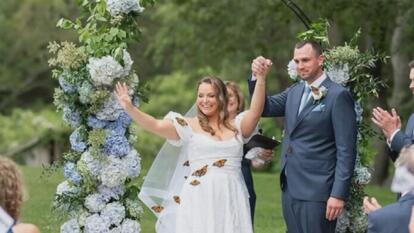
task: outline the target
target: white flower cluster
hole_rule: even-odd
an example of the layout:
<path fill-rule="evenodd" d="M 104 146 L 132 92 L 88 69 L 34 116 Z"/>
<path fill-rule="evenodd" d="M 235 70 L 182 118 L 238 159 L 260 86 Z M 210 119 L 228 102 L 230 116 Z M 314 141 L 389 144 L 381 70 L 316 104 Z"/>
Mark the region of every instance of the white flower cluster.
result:
<path fill-rule="evenodd" d="M 136 221 L 129 219 L 125 219 L 122 224 L 121 227 L 121 233 L 137 233 L 141 232 L 141 228 L 140 224 Z"/>
<path fill-rule="evenodd" d="M 73 185 L 70 184 L 69 181 L 66 180 L 58 185 L 57 188 L 56 194 L 59 195 L 68 195 L 77 194 L 79 192 L 78 188 Z"/>
<path fill-rule="evenodd" d="M 348 63 L 343 65 L 336 65 L 328 67 L 327 71 L 326 72 L 330 79 L 335 82 L 341 85 L 345 86 L 349 80 L 350 79 Z"/>
<path fill-rule="evenodd" d="M 81 230 L 79 225 L 76 219 L 71 219 L 62 225 L 61 228 L 60 232 L 63 233 L 81 233 Z"/>
<path fill-rule="evenodd" d="M 126 167 L 122 160 L 118 158 L 112 157 L 110 157 L 107 165 L 104 166 L 100 175 L 102 184 L 108 187 L 115 187 L 120 185 L 124 183 L 128 175 L 128 172 Z"/>
<path fill-rule="evenodd" d="M 131 69 L 133 62 L 128 52 L 125 49 L 123 52 L 123 58 L 125 67 L 118 63 L 113 57 L 108 55 L 101 58 L 97 58 L 93 57 L 89 59 L 89 63 L 87 65 L 91 78 L 95 86 L 108 86 L 112 85 L 114 80 L 122 78 L 128 75 Z"/>
<path fill-rule="evenodd" d="M 92 194 L 86 197 L 85 202 L 85 207 L 91 212 L 96 213 L 102 211 L 105 207 L 106 204 L 104 200 L 100 194 L 96 193 L 94 194 Z"/>
<path fill-rule="evenodd" d="M 109 229 L 110 225 L 109 223 L 105 221 L 105 219 L 100 216 L 98 215 L 100 214 L 96 214 L 89 216 L 86 220 L 84 231 L 86 233 L 109 233 Z"/>
<path fill-rule="evenodd" d="M 86 170 L 92 177 L 97 178 L 99 175 L 102 168 L 102 165 L 100 160 L 96 158 L 93 157 L 89 151 L 87 151 L 82 154 L 80 159 L 78 163 L 78 167 L 80 167 L 80 170 L 86 169 Z"/>
<path fill-rule="evenodd" d="M 117 202 L 113 202 L 106 205 L 106 207 L 102 210 L 101 215 L 101 217 L 105 219 L 105 221 L 109 223 L 111 225 L 119 226 L 124 218 L 125 218 L 125 208 L 121 203 Z"/>
<path fill-rule="evenodd" d="M 295 61 L 293 59 L 288 63 L 287 68 L 287 70 L 290 78 L 293 80 L 297 80 L 298 78 L 297 67 Z"/>
<path fill-rule="evenodd" d="M 139 1 L 140 0 L 108 0 L 107 5 L 107 9 L 113 17 L 123 14 L 127 14 L 133 11 L 136 12 L 140 13 L 144 11 L 144 8 L 140 6 Z"/>
<path fill-rule="evenodd" d="M 133 178 L 131 177 L 136 177 L 140 174 L 141 168 L 141 159 L 137 151 L 136 150 L 132 150 L 123 158 L 122 159 L 123 161 L 126 166 L 128 174 L 128 177 Z"/>

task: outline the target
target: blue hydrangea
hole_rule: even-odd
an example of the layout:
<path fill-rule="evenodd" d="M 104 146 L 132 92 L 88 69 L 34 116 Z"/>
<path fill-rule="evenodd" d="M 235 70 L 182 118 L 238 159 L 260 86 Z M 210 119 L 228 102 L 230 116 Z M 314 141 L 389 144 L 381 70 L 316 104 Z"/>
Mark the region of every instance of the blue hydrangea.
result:
<path fill-rule="evenodd" d="M 111 199 L 118 200 L 123 196 L 124 192 L 124 187 L 121 185 L 113 187 L 108 187 L 104 185 L 100 185 L 98 188 L 99 195 L 100 193 L 102 197 L 106 202 L 107 202 L 111 200 Z"/>
<path fill-rule="evenodd" d="M 117 120 L 122 126 L 126 127 L 130 125 L 132 121 L 131 117 L 125 112 L 122 112 Z"/>
<path fill-rule="evenodd" d="M 122 159 L 127 169 L 128 175 L 130 178 L 136 177 L 140 174 L 141 168 L 141 159 L 137 151 L 133 149 L 128 154 L 128 155 L 123 158 Z"/>
<path fill-rule="evenodd" d="M 85 233 L 109 233 L 109 230 L 110 224 L 98 214 L 95 214 L 88 217 L 85 222 L 86 222 L 85 227 L 84 229 Z"/>
<path fill-rule="evenodd" d="M 103 167 L 101 174 L 101 180 L 102 184 L 108 187 L 115 187 L 121 185 L 123 185 L 128 175 L 127 170 L 121 160 L 117 158 L 113 157 L 108 157 L 108 163 L 107 165 Z"/>
<path fill-rule="evenodd" d="M 108 125 L 110 122 L 102 120 L 100 120 L 95 117 L 91 115 L 89 117 L 88 115 L 87 124 L 88 126 L 95 129 L 101 129 Z"/>
<path fill-rule="evenodd" d="M 118 227 L 112 228 L 109 233 L 121 233 L 122 231 L 121 227 L 120 226 Z"/>
<path fill-rule="evenodd" d="M 101 194 L 97 193 L 93 194 L 92 194 L 86 197 L 85 202 L 85 207 L 91 212 L 96 213 L 102 211 L 105 207 L 106 203 Z"/>
<path fill-rule="evenodd" d="M 76 184 L 80 184 L 82 180 L 82 178 L 77 169 L 75 164 L 71 162 L 69 162 L 65 164 L 63 168 L 64 172 L 64 177 L 72 182 Z"/>
<path fill-rule="evenodd" d="M 86 142 L 82 139 L 80 131 L 83 130 L 79 127 L 71 134 L 69 139 L 70 139 L 71 148 L 76 151 L 79 152 L 84 152 L 87 147 L 87 146 Z"/>
<path fill-rule="evenodd" d="M 70 94 L 75 92 L 76 91 L 76 87 L 70 83 L 66 80 L 66 77 L 70 75 L 69 71 L 64 71 L 59 77 L 58 79 L 60 87 L 61 87 L 64 92 Z"/>
<path fill-rule="evenodd" d="M 62 225 L 60 229 L 61 229 L 60 232 L 63 233 L 81 233 L 81 230 L 79 225 L 76 220 L 77 219 L 71 219 Z"/>
<path fill-rule="evenodd" d="M 121 203 L 117 202 L 113 202 L 106 205 L 106 207 L 102 210 L 101 215 L 101 217 L 105 219 L 106 222 L 110 223 L 110 225 L 112 225 L 119 226 L 124 218 L 125 218 L 125 208 Z"/>
<path fill-rule="evenodd" d="M 111 95 L 103 104 L 100 110 L 96 113 L 96 117 L 101 120 L 114 121 L 119 118 L 120 114 L 124 111 L 122 107 L 118 102 L 114 94 L 111 94 Z"/>
<path fill-rule="evenodd" d="M 126 129 L 123 125 L 121 121 L 114 121 L 110 123 L 104 128 L 106 129 L 108 134 L 110 135 L 114 135 L 121 136 L 125 134 L 126 130 Z"/>
<path fill-rule="evenodd" d="M 110 134 L 112 135 L 107 136 L 106 141 L 104 147 L 104 152 L 109 155 L 111 155 L 117 157 L 122 157 L 126 155 L 130 152 L 130 147 L 129 143 L 127 139 L 124 135 Z"/>
<path fill-rule="evenodd" d="M 79 126 L 81 121 L 81 119 L 80 112 L 76 110 L 72 111 L 68 106 L 65 106 L 63 109 L 63 119 L 71 128 L 75 128 Z"/>
<path fill-rule="evenodd" d="M 139 223 L 140 222 L 135 221 L 131 219 L 125 219 L 122 224 L 121 227 L 122 230 L 121 233 L 140 233 L 141 231 L 141 227 Z"/>

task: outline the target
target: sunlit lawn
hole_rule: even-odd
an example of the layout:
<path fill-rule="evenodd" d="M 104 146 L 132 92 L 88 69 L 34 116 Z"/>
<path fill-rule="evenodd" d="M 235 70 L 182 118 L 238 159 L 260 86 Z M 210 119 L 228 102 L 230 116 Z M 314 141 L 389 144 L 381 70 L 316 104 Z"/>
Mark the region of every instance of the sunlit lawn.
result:
<path fill-rule="evenodd" d="M 46 178 L 41 177 L 42 168 L 22 167 L 28 192 L 28 199 L 25 204 L 22 215 L 22 221 L 26 222 L 30 222 L 38 225 L 43 233 L 55 233 L 59 232 L 59 227 L 60 223 L 56 218 L 51 211 L 51 203 L 54 192 L 56 188 L 57 184 L 61 182 L 63 178 L 60 174 L 56 173 Z M 281 211 L 280 198 L 280 193 L 278 185 L 278 174 L 274 173 L 255 173 L 254 178 L 257 197 L 257 203 L 255 221 L 255 233 L 285 233 L 285 228 Z M 381 203 L 385 204 L 393 202 L 396 196 L 390 192 L 387 188 L 373 187 L 367 187 L 367 193 L 378 198 Z M 154 227 L 155 217 L 147 210 L 141 223 L 143 233 L 154 233 Z"/>

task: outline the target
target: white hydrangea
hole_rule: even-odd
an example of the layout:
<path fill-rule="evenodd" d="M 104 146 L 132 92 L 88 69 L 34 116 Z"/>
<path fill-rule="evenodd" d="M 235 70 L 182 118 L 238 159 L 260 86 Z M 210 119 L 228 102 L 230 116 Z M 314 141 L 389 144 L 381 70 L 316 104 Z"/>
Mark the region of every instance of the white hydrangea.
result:
<path fill-rule="evenodd" d="M 338 218 L 336 228 L 336 233 L 346 233 L 348 228 L 350 224 L 350 218 L 349 220 L 348 212 L 344 209 L 341 214 Z"/>
<path fill-rule="evenodd" d="M 128 172 L 122 161 L 119 159 L 114 157 L 110 157 L 107 165 L 103 167 L 101 174 L 101 178 L 102 184 L 108 187 L 116 187 L 116 186 L 124 184 L 125 181 L 128 175 Z"/>
<path fill-rule="evenodd" d="M 122 231 L 121 227 L 117 227 L 112 229 L 108 232 L 111 233 L 121 233 Z"/>
<path fill-rule="evenodd" d="M 124 64 L 123 71 L 123 75 L 124 77 L 129 75 L 130 72 L 132 67 L 133 61 L 131 58 L 130 54 L 124 49 L 123 52 L 123 60 Z"/>
<path fill-rule="evenodd" d="M 96 118 L 100 119 L 98 120 L 114 121 L 119 118 L 120 114 L 124 111 L 123 110 L 121 106 L 117 100 L 115 95 L 112 93 L 110 97 L 108 99 L 103 105 L 100 110 L 96 113 Z"/>
<path fill-rule="evenodd" d="M 140 13 L 144 11 L 144 8 L 140 6 L 139 0 L 108 0 L 107 5 L 107 9 L 113 17 L 117 16 L 121 14 L 127 14 L 133 11 L 136 12 Z"/>
<path fill-rule="evenodd" d="M 99 177 L 102 167 L 101 163 L 99 160 L 99 159 L 94 158 L 89 151 L 87 151 L 82 154 L 80 159 L 78 163 L 80 168 L 86 168 L 89 174 L 96 178 L 97 177 Z"/>
<path fill-rule="evenodd" d="M 136 200 L 126 199 L 125 205 L 126 203 L 126 208 L 129 214 L 130 215 L 136 218 L 138 218 L 142 215 L 144 211 L 142 207 L 138 201 Z"/>
<path fill-rule="evenodd" d="M 77 220 L 78 224 L 82 227 L 85 226 L 86 220 L 91 214 L 88 211 L 84 209 L 83 209 L 79 212 L 77 212 Z"/>
<path fill-rule="evenodd" d="M 287 66 L 287 69 L 289 77 L 293 80 L 297 80 L 298 78 L 297 67 L 295 62 L 292 58 L 292 61 L 291 59 Z"/>
<path fill-rule="evenodd" d="M 110 223 L 110 225 L 112 225 L 119 226 L 124 218 L 125 218 L 125 207 L 119 202 L 114 202 L 106 205 L 106 207 L 102 210 L 101 215 L 101 217 L 105 219 L 106 222 Z"/>
<path fill-rule="evenodd" d="M 99 212 L 103 209 L 105 208 L 105 204 L 106 204 L 104 200 L 100 194 L 94 193 L 96 194 L 92 194 L 86 197 L 85 202 L 85 207 L 90 211 L 94 213 Z"/>
<path fill-rule="evenodd" d="M 355 173 L 355 182 L 361 185 L 365 185 L 369 183 L 371 179 L 371 174 L 368 169 L 368 168 L 363 166 L 359 163 L 356 164 Z"/>
<path fill-rule="evenodd" d="M 65 194 L 66 195 L 75 194 L 79 192 L 79 189 L 76 187 L 72 185 L 66 180 L 58 185 L 57 188 L 56 194 L 59 195 Z"/>
<path fill-rule="evenodd" d="M 122 161 L 124 162 L 126 169 L 127 167 L 128 177 L 132 178 L 135 177 L 136 177 L 140 174 L 141 168 L 141 159 L 138 153 L 135 149 L 132 149 L 123 159 L 122 157 Z"/>
<path fill-rule="evenodd" d="M 125 219 L 122 224 L 121 227 L 122 230 L 121 233 L 137 233 L 141 232 L 141 228 L 140 224 L 136 221 L 129 219 Z"/>
<path fill-rule="evenodd" d="M 86 220 L 86 222 L 84 230 L 85 233 L 109 233 L 109 230 L 110 224 L 103 219 L 103 218 L 98 215 L 100 214 L 96 214 L 89 216 Z"/>
<path fill-rule="evenodd" d="M 108 55 L 101 58 L 97 58 L 93 57 L 89 59 L 89 63 L 87 65 L 91 78 L 92 79 L 95 86 L 100 86 L 105 85 L 109 86 L 112 85 L 113 81 L 118 78 L 121 78 L 124 73 L 124 69 L 123 68 L 113 57 Z"/>
<path fill-rule="evenodd" d="M 60 231 L 62 233 L 81 233 L 81 230 L 79 225 L 76 219 L 72 219 L 66 222 L 61 226 Z"/>
<path fill-rule="evenodd" d="M 348 63 L 343 65 L 338 65 L 330 66 L 327 70 L 327 74 L 331 80 L 341 85 L 344 85 L 344 87 L 349 80 L 350 79 Z"/>

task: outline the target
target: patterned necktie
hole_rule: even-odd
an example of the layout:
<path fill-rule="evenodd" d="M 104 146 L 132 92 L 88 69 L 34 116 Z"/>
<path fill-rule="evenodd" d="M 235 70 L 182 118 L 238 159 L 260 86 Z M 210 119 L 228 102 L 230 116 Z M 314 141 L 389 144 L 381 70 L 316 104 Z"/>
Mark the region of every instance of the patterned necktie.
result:
<path fill-rule="evenodd" d="M 303 94 L 302 97 L 299 109 L 298 114 L 299 115 L 305 106 L 307 102 L 309 95 L 311 91 L 311 90 L 310 86 L 305 86 L 305 89 Z"/>

